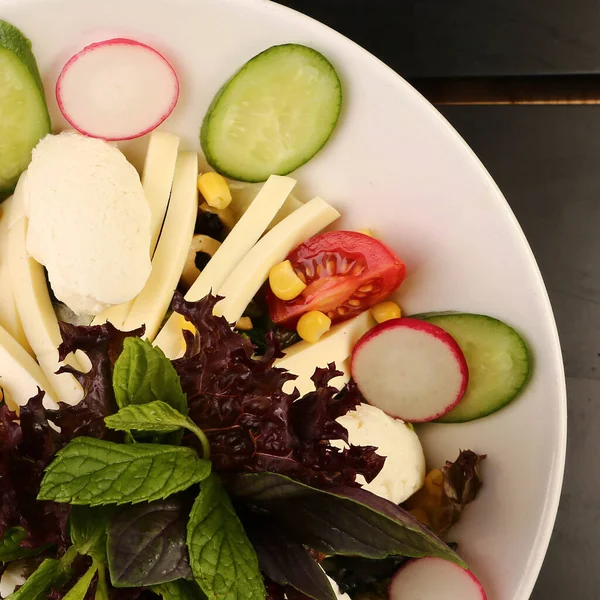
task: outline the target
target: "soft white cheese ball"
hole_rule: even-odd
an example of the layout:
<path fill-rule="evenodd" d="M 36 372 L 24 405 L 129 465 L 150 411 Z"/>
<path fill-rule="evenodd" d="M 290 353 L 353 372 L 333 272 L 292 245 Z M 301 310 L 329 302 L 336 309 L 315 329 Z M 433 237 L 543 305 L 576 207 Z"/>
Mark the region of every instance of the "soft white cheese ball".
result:
<path fill-rule="evenodd" d="M 77 133 L 65 132 L 58 135 L 50 135 L 41 140 L 34 150 L 24 184 L 25 208 L 29 221 L 26 249 L 34 259 L 46 267 L 54 294 L 77 314 L 96 314 L 108 307 L 130 301 L 141 291 L 151 272 L 150 249 L 150 210 L 138 173 L 115 146 L 98 139 L 88 138 Z"/>
<path fill-rule="evenodd" d="M 379 408 L 364 403 L 336 420 L 347 429 L 350 443 L 357 446 L 376 446 L 378 455 L 387 457 L 384 466 L 374 480 L 367 484 L 362 476 L 357 476 L 357 481 L 365 489 L 396 504 L 402 503 L 423 486 L 426 469 L 425 458 L 420 441 L 415 431 L 401 420 L 390 417 Z M 335 441 L 331 443 L 340 448 L 344 447 L 344 442 Z"/>

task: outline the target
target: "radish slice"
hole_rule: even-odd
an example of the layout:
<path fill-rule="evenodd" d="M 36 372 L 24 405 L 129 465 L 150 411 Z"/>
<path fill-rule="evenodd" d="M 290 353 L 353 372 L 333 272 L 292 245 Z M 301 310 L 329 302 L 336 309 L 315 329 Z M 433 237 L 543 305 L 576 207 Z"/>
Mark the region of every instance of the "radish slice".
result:
<path fill-rule="evenodd" d="M 441 328 L 424 321 L 407 318 L 388 320 L 373 328 L 360 339 L 354 348 L 351 366 L 352 375 L 362 394 L 369 403 L 381 409 L 389 415 L 410 422 L 423 422 L 436 419 L 448 412 L 459 402 L 465 393 L 468 381 L 468 370 L 465 358 L 460 348 L 453 338 Z"/>
<path fill-rule="evenodd" d="M 115 141 L 137 138 L 155 129 L 171 114 L 179 98 L 179 83 L 177 75 L 166 59 L 159 52 L 144 44 L 131 39 L 116 38 L 89 45 L 70 59 L 62 70 L 56 85 L 56 96 L 60 110 L 71 126 L 84 135 Z"/>
<path fill-rule="evenodd" d="M 488 600 L 481 584 L 471 572 L 459 566 L 439 558 L 429 557 L 407 562 L 393 577 L 388 589 L 388 600 Z"/>

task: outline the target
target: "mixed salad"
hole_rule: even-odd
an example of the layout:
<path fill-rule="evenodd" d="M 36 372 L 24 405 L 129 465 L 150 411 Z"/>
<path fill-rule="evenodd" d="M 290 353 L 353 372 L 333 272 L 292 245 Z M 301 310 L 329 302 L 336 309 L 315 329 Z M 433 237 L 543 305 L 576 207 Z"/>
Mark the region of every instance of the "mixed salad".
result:
<path fill-rule="evenodd" d="M 512 327 L 490 316 L 453 312 L 402 316 L 397 291 L 406 276 L 405 262 L 370 230 L 340 231 L 331 228 L 341 214 L 321 197 L 303 201 L 292 194 L 297 181 L 288 175 L 315 155 L 333 134 L 342 108 L 342 85 L 332 64 L 316 50 L 293 43 L 269 48 L 245 64 L 218 92 L 203 118 L 199 142 L 210 169 L 199 166 L 199 154 L 164 129 L 185 84 L 162 53 L 140 41 L 117 38 L 88 45 L 67 62 L 56 83 L 58 106 L 73 129 L 52 133 L 43 86 L 29 40 L 13 26 L 0 20 L 0 382 L 0 596 L 12 600 L 65 599 L 337 600 L 485 600 L 485 591 L 452 542 L 452 527 L 483 485 L 477 468 L 485 457 L 467 449 L 440 468 L 427 469 L 415 422 L 466 422 L 491 414 L 513 400 L 527 382 L 530 365 L 528 346 Z M 148 135 L 148 149 L 141 177 L 114 142 Z"/>

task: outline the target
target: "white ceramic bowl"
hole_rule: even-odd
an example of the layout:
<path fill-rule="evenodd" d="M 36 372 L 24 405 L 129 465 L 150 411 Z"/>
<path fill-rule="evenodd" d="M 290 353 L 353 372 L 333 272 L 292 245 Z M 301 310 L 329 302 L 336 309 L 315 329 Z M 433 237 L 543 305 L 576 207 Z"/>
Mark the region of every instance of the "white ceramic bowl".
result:
<path fill-rule="evenodd" d="M 336 66 L 344 83 L 345 98 L 342 122 L 322 153 L 295 174 L 306 197 L 318 193 L 343 211 L 345 223 L 352 227 L 371 227 L 405 259 L 410 275 L 398 296 L 406 312 L 451 309 L 487 313 L 508 321 L 524 333 L 534 352 L 535 372 L 525 394 L 498 414 L 465 425 L 435 425 L 422 428 L 429 461 L 434 465 L 455 457 L 461 447 L 489 454 L 484 468 L 485 486 L 478 500 L 470 506 L 452 536 L 460 543 L 460 550 L 484 584 L 491 600 L 525 600 L 530 594 L 547 548 L 557 508 L 563 474 L 566 440 L 566 393 L 558 338 L 548 298 L 531 250 L 503 196 L 479 161 L 448 123 L 401 78 L 366 51 L 321 24 L 266 0 L 0 0 L 0 17 L 16 24 L 31 38 L 45 82 L 55 129 L 67 126 L 58 114 L 53 92 L 58 73 L 68 57 L 88 43 L 109 37 L 130 36 L 154 45 L 170 58 L 181 77 L 182 95 L 177 109 L 162 127 L 181 135 L 189 148 L 199 148 L 198 131 L 207 106 L 220 85 L 249 58 L 271 45 L 289 42 L 308 44 L 323 52 Z M 129 149 L 139 156 L 139 143 Z"/>

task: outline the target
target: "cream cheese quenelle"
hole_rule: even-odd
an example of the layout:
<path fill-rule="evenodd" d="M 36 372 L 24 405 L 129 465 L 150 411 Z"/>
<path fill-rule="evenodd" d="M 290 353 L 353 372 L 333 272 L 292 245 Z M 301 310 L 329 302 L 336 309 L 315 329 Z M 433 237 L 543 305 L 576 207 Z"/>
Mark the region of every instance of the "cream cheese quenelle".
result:
<path fill-rule="evenodd" d="M 336 420 L 347 429 L 349 442 L 357 446 L 376 446 L 378 455 L 387 457 L 381 472 L 368 484 L 361 475 L 357 476 L 357 481 L 367 490 L 396 504 L 403 502 L 423 486 L 426 468 L 424 453 L 419 439 L 414 430 L 401 420 L 389 416 L 379 408 L 363 403 Z M 343 441 L 331 441 L 332 445 L 343 447 Z"/>
<path fill-rule="evenodd" d="M 25 209 L 29 222 L 27 234 L 27 252 L 38 262 L 46 267 L 51 286 L 56 297 L 76 313 L 94 315 L 107 308 L 131 300 L 141 291 L 151 272 L 151 214 L 138 173 L 116 146 L 99 139 L 88 138 L 74 132 L 65 132 L 58 135 L 47 135 L 34 149 L 30 166 L 24 176 L 23 188 Z"/>

